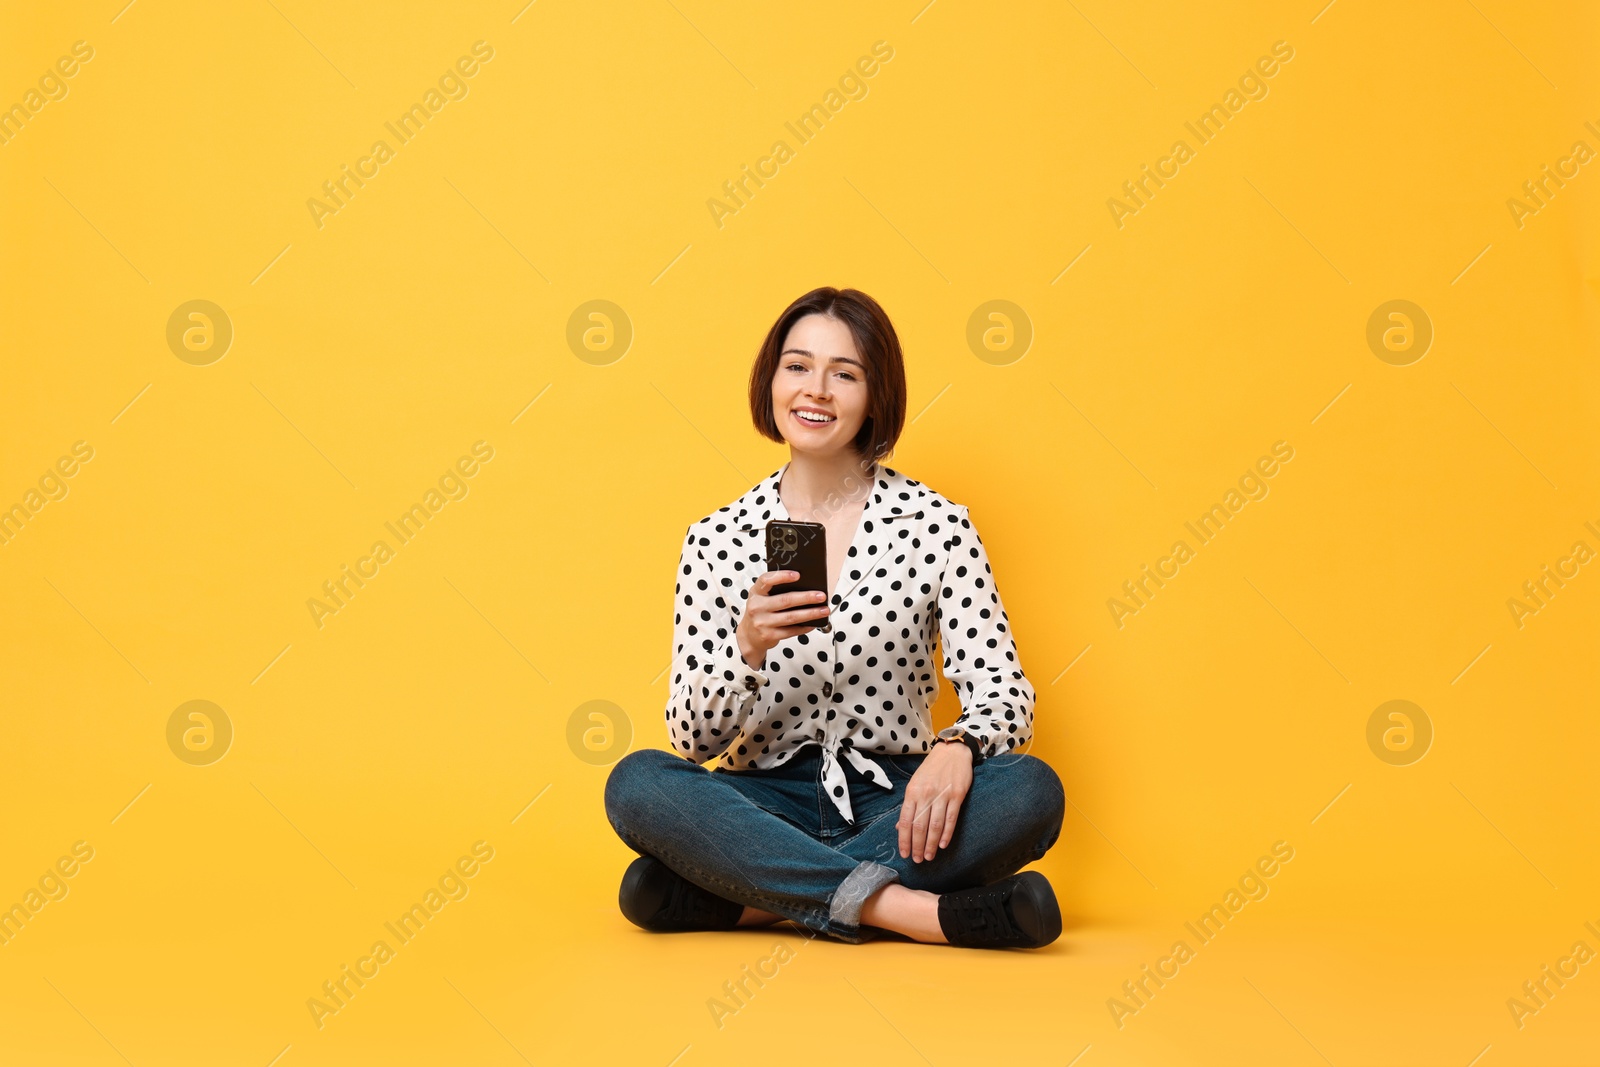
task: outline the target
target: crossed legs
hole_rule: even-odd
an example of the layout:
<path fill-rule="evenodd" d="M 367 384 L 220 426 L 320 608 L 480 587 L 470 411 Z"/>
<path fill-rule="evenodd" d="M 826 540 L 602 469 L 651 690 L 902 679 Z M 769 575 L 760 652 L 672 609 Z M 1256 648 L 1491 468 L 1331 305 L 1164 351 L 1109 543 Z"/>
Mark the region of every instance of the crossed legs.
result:
<path fill-rule="evenodd" d="M 862 926 L 892 930 L 921 941 L 944 941 L 937 919 L 938 893 L 990 884 L 1042 857 L 1059 836 L 1064 805 L 1061 783 L 1048 765 L 1034 756 L 1010 754 L 979 763 L 950 844 L 927 862 L 900 857 L 894 812 L 879 815 L 837 847 L 817 839 L 791 819 L 758 805 L 741 785 L 665 750 L 646 749 L 632 752 L 613 768 L 604 792 L 608 819 L 623 841 L 639 853 L 655 856 L 678 874 L 716 895 L 745 905 L 741 925 L 756 925 L 788 919 L 839 940 L 858 943 L 873 936 Z"/>

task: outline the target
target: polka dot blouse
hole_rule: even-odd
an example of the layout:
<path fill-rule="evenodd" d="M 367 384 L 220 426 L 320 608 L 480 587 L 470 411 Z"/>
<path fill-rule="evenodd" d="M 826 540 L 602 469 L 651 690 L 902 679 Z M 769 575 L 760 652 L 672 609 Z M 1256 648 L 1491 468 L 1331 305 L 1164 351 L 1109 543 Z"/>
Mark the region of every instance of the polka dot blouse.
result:
<path fill-rule="evenodd" d="M 806 743 L 823 746 L 822 781 L 844 819 L 855 823 L 840 758 L 885 790 L 893 787 L 888 775 L 867 754 L 927 753 L 936 741 L 929 711 L 938 691 L 933 669 L 937 639 L 940 669 L 960 698 L 963 712 L 943 736 L 963 727 L 982 743 L 985 758 L 1018 748 L 1031 738 L 1035 691 L 1025 676 L 983 544 L 964 507 L 881 463 L 830 602 L 831 633 L 815 630 L 784 639 L 769 650 L 761 670 L 752 670 L 739 652 L 736 633 L 752 583 L 764 571 L 766 522 L 790 518 L 776 490 L 787 464 L 736 500 L 688 527 L 677 575 L 671 698 L 665 716 L 673 749 L 700 765 L 715 758 L 718 767 L 734 770 L 778 767 Z"/>

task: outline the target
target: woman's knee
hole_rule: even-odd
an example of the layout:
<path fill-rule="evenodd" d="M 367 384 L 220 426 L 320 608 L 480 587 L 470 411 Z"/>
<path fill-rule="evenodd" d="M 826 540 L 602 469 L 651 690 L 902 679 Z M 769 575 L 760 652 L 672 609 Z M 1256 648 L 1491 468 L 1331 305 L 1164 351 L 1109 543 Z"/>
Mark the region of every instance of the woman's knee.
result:
<path fill-rule="evenodd" d="M 1038 813 L 1042 820 L 1047 820 L 1058 829 L 1064 817 L 1065 801 L 1064 789 L 1059 777 L 1052 767 L 1039 757 L 1024 753 L 1003 755 L 995 760 L 993 770 L 1002 771 L 1006 790 L 1023 796 L 1026 810 Z"/>
<path fill-rule="evenodd" d="M 607 815 L 614 825 L 618 818 L 652 803 L 651 797 L 659 790 L 659 778 L 672 764 L 685 762 L 682 758 L 660 749 L 639 749 L 627 754 L 612 767 L 608 775 L 604 792 L 604 802 Z"/>

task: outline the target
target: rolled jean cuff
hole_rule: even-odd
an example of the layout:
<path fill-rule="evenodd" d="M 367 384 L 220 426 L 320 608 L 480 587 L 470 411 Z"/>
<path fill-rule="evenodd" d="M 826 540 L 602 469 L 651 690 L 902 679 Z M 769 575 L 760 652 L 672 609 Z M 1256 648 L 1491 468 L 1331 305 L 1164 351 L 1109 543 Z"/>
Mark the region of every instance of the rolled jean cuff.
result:
<path fill-rule="evenodd" d="M 898 880 L 899 876 L 896 870 L 870 860 L 863 860 L 844 880 L 834 893 L 830 904 L 829 919 L 831 925 L 853 930 L 860 926 L 861 913 L 866 900 L 885 886 Z"/>

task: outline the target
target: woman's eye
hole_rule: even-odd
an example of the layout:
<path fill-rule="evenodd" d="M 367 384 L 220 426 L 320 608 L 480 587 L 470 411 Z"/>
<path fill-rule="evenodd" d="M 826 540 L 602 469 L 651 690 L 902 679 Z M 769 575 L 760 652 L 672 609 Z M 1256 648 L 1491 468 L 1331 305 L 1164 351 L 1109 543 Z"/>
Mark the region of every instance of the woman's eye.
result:
<path fill-rule="evenodd" d="M 793 372 L 805 373 L 809 373 L 810 368 L 804 364 L 796 362 L 792 362 L 784 366 L 785 370 Z M 855 374 L 849 371 L 838 371 L 838 376 L 847 381 L 854 381 L 858 380 Z"/>

